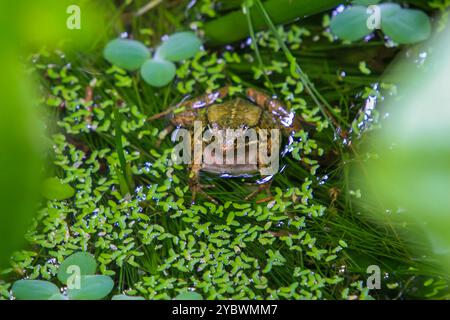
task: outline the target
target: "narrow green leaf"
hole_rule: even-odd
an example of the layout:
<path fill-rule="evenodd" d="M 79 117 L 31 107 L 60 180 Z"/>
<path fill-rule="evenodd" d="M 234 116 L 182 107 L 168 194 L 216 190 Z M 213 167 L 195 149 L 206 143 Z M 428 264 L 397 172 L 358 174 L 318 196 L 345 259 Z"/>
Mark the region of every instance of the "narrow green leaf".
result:
<path fill-rule="evenodd" d="M 196 36 L 194 32 L 180 32 L 172 35 L 165 41 L 159 46 L 156 52 L 156 57 L 161 58 L 167 60 L 176 62 L 191 58 L 198 52 L 199 52 L 202 44 L 201 40 Z"/>
<path fill-rule="evenodd" d="M 48 300 L 55 295 L 60 294 L 59 288 L 51 282 L 39 280 L 20 280 L 15 282 L 12 288 L 12 292 L 14 297 L 19 300 Z"/>
<path fill-rule="evenodd" d="M 142 65 L 150 56 L 149 51 L 145 45 L 138 41 L 126 39 L 116 39 L 109 42 L 106 46 L 103 53 L 105 59 L 111 63 L 121 68 L 132 71 L 139 69 Z"/>
<path fill-rule="evenodd" d="M 109 276 L 101 275 L 89 275 L 85 276 L 80 276 L 80 286 L 78 289 L 74 288 L 74 289 L 69 288 L 67 291 L 68 295 L 71 300 L 99 300 L 104 298 L 110 293 L 113 288 L 114 284 L 113 280 Z"/>
<path fill-rule="evenodd" d="M 163 60 L 159 60 L 153 59 L 155 60 L 149 60 L 145 62 L 142 66 L 141 70 L 141 74 L 144 80 L 145 81 L 152 86 L 157 87 L 162 87 L 170 83 L 174 79 L 176 72 L 176 67 L 172 62 Z"/>
<path fill-rule="evenodd" d="M 69 270 L 71 266 L 79 266 L 79 275 L 94 275 L 96 271 L 97 265 L 95 258 L 90 254 L 86 252 L 77 252 L 67 258 L 61 263 L 57 277 L 62 283 L 66 284 L 68 278 L 72 275 L 74 271 Z M 68 271 L 72 271 L 69 274 Z"/>
<path fill-rule="evenodd" d="M 59 178 L 54 177 L 46 179 L 43 183 L 42 190 L 42 195 L 46 198 L 50 200 L 62 200 L 70 198 L 75 194 L 75 190 L 69 185 L 61 182 Z"/>
<path fill-rule="evenodd" d="M 353 6 L 348 8 L 341 13 L 333 17 L 330 23 L 330 27 L 332 32 L 338 37 L 343 40 L 352 41 L 356 41 L 361 39 L 370 34 L 373 31 L 368 28 L 367 23 L 369 18 L 369 14 L 367 12 L 367 8 L 362 6 Z"/>
<path fill-rule="evenodd" d="M 419 10 L 409 9 L 394 10 L 392 13 L 382 17 L 382 24 L 381 22 L 382 31 L 394 41 L 400 44 L 410 44 L 420 42 L 428 39 L 431 34 L 431 23 L 429 17 L 423 12 Z"/>

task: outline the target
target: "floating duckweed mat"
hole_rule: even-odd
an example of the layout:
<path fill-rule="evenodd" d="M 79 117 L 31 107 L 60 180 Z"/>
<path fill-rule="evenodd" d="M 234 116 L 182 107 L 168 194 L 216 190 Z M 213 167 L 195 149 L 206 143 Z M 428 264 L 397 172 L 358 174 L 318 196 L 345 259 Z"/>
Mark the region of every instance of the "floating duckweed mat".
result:
<path fill-rule="evenodd" d="M 341 45 L 327 30 L 330 15 L 319 15 L 277 29 L 280 36 L 314 86 L 333 109 L 324 114 L 306 92 L 276 38 L 271 31 L 252 32 L 253 39 L 225 48 L 207 48 L 178 67 L 176 81 L 165 88 L 151 88 L 140 77 L 108 64 L 101 56 L 101 44 L 89 54 L 43 50 L 29 58 L 33 74 L 40 79 L 42 107 L 48 114 L 50 173 L 74 189 L 74 195 L 64 200 L 49 200 L 43 203 L 26 236 L 28 247 L 12 256 L 11 267 L 2 273 L 0 295 L 7 300 L 11 284 L 16 280 L 24 278 L 49 280 L 56 283 L 59 264 L 76 251 L 87 251 L 95 256 L 101 274 L 111 276 L 115 283 L 112 295 L 122 294 L 142 296 L 148 299 L 171 299 L 183 292 L 194 291 L 206 299 L 353 299 L 435 297 L 445 285 L 440 276 L 429 271 L 420 257 L 415 257 L 392 228 L 377 226 L 360 215 L 361 210 L 376 212 L 380 208 L 362 201 L 360 191 L 350 188 L 349 168 L 367 157 L 348 147 L 350 141 L 357 146 L 362 137 L 378 127 L 377 103 L 396 89 L 393 84 L 380 82 L 381 75 L 398 50 L 386 47 L 384 41 L 376 40 L 370 42 Z M 215 185 L 206 191 L 219 202 L 213 203 L 202 197 L 192 206 L 186 167 L 170 163 L 171 144 L 168 138 L 157 148 L 158 135 L 167 124 L 164 120 L 149 122 L 148 118 L 176 104 L 188 96 L 192 98 L 219 88 L 229 84 L 232 95 L 242 93 L 248 85 L 273 94 L 316 129 L 298 132 L 290 154 L 282 159 L 284 170 L 275 176 L 272 185 L 272 198 L 262 202 L 267 195 L 251 200 L 242 200 L 257 187 L 251 181 L 202 176 L 202 181 Z M 133 36 L 149 45 L 158 42 L 159 36 L 175 31 L 170 21 L 182 28 L 185 4 L 174 7 L 169 3 L 160 5 L 142 16 L 133 19 L 129 27 Z M 217 15 L 213 1 L 199 1 L 187 14 L 194 18 L 188 21 L 201 30 L 203 23 L 198 17 L 211 18 Z M 369 290 L 366 286 L 368 265 L 380 265 L 386 286 L 379 290 Z M 124 177 L 116 139 L 119 131 L 132 193 L 125 194 L 122 187 Z M 120 6 L 121 10 L 134 11 L 139 5 Z M 110 39 L 123 29 L 119 26 L 111 29 Z"/>

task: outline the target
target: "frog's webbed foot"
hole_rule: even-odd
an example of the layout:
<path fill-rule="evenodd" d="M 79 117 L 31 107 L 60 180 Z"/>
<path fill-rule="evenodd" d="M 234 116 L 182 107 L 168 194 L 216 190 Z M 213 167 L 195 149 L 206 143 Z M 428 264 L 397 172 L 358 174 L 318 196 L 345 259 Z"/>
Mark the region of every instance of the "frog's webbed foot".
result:
<path fill-rule="evenodd" d="M 195 204 L 197 197 L 198 194 L 202 194 L 204 196 L 210 201 L 218 205 L 218 201 L 212 197 L 206 192 L 203 190 L 205 189 L 214 187 L 214 185 L 202 185 L 200 182 L 200 178 L 199 173 L 200 167 L 198 166 L 193 166 L 191 169 L 189 180 L 189 186 L 191 191 L 192 197 L 191 204 Z"/>

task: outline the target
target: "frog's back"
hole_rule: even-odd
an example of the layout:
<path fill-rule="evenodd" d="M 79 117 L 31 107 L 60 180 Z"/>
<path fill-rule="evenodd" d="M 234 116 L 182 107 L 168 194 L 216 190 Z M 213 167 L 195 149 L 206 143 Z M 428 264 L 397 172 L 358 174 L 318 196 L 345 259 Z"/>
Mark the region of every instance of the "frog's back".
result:
<path fill-rule="evenodd" d="M 239 98 L 237 98 L 223 103 L 210 106 L 207 111 L 207 119 L 209 124 L 212 125 L 216 124 L 219 127 L 225 129 L 235 129 L 243 127 L 251 128 L 259 125 L 263 111 L 260 107 L 246 100 Z"/>

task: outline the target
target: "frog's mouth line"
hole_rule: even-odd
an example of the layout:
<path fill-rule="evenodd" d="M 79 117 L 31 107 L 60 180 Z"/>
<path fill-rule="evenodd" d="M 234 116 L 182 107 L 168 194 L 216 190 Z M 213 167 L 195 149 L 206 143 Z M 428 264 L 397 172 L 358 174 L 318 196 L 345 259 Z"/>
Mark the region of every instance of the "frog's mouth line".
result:
<path fill-rule="evenodd" d="M 256 171 L 260 172 L 262 176 L 268 176 L 276 174 L 279 170 L 279 163 L 281 136 L 281 131 L 278 129 L 245 128 L 231 129 L 230 128 L 224 129 L 207 127 L 203 126 L 202 121 L 195 121 L 193 132 L 183 128 L 179 128 L 172 133 L 172 141 L 176 144 L 172 152 L 172 161 L 176 164 L 197 165 L 203 170 L 220 174 L 229 174 L 233 175 L 251 173 Z"/>

